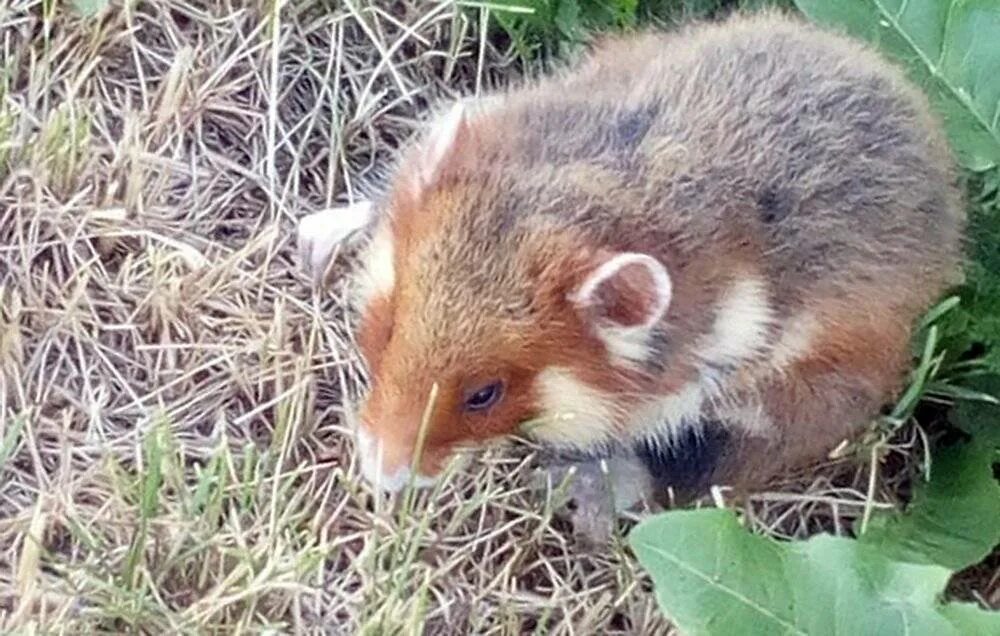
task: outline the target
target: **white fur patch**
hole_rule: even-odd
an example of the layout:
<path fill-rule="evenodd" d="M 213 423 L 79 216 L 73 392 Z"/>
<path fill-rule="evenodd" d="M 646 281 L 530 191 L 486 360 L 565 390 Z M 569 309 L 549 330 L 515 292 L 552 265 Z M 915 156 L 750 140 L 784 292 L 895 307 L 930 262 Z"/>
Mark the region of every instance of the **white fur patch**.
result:
<path fill-rule="evenodd" d="M 361 261 L 361 265 L 357 274 L 357 295 L 362 307 L 368 304 L 371 299 L 378 295 L 387 294 L 392 290 L 395 284 L 394 253 L 394 246 L 391 231 L 387 224 L 376 231 L 365 251 Z"/>
<path fill-rule="evenodd" d="M 585 446 L 609 439 L 614 419 L 614 404 L 605 393 L 591 387 L 577 379 L 569 369 L 552 367 L 541 371 L 536 380 L 536 388 L 540 397 L 543 417 L 530 427 L 530 434 L 540 440 L 558 444 Z"/>
<path fill-rule="evenodd" d="M 809 351 L 814 336 L 820 326 L 814 315 L 809 312 L 803 312 L 790 321 L 774 348 L 770 361 L 774 368 L 781 370 L 800 358 Z"/>
<path fill-rule="evenodd" d="M 367 225 L 374 217 L 374 206 L 368 201 L 360 201 L 347 206 L 327 209 L 304 216 L 299 221 L 296 233 L 299 258 L 313 277 L 315 282 L 320 282 L 337 247 L 343 243 L 351 234 Z"/>
<path fill-rule="evenodd" d="M 770 424 L 763 411 L 742 406 L 726 412 L 725 379 L 712 365 L 733 365 L 738 364 L 768 349 L 768 337 L 774 318 L 764 282 L 756 278 L 743 278 L 734 283 L 722 298 L 712 331 L 695 349 L 696 355 L 707 364 L 701 371 L 697 380 L 689 383 L 676 393 L 648 403 L 636 411 L 633 421 L 634 429 L 668 445 L 679 431 L 698 424 L 707 404 L 722 417 L 745 430 L 756 432 L 766 430 Z"/>
<path fill-rule="evenodd" d="M 725 399 L 713 394 L 705 379 L 688 384 L 677 393 L 648 403 L 636 410 L 628 429 L 658 442 L 669 445 L 681 431 L 697 428 L 708 403 L 721 420 L 752 434 L 764 434 L 773 429 L 773 422 L 761 406 L 757 404 L 730 405 L 725 403 Z"/>
<path fill-rule="evenodd" d="M 700 382 L 695 381 L 687 384 L 678 392 L 648 402 L 641 406 L 633 413 L 630 429 L 636 433 L 669 442 L 679 430 L 696 424 L 700 420 L 706 395 Z"/>
<path fill-rule="evenodd" d="M 721 365 L 736 364 L 754 356 L 767 348 L 767 337 L 774 320 L 773 310 L 768 300 L 767 288 L 762 280 L 755 278 L 743 278 L 734 283 L 722 298 L 712 332 L 696 350 L 696 354 L 707 363 Z"/>
<path fill-rule="evenodd" d="M 654 353 L 650 345 L 652 330 L 661 320 L 669 307 L 672 295 L 672 284 L 669 274 L 660 262 L 648 255 L 639 253 L 621 253 L 609 259 L 594 270 L 575 293 L 571 295 L 570 300 L 580 306 L 586 307 L 594 303 L 593 297 L 602 283 L 616 275 L 622 268 L 632 265 L 639 265 L 645 268 L 653 280 L 656 301 L 645 320 L 642 324 L 631 326 L 612 324 L 603 324 L 598 326 L 597 333 L 609 352 L 620 364 L 639 363 L 646 361 Z"/>
<path fill-rule="evenodd" d="M 388 472 L 385 471 L 383 446 L 362 426 L 358 426 L 356 430 L 357 434 L 357 448 L 359 464 L 363 478 L 377 490 L 383 490 L 389 492 L 397 492 L 403 489 L 412 481 L 414 487 L 419 488 L 427 487 L 435 483 L 435 479 L 419 474 L 413 476 L 409 461 Z"/>
<path fill-rule="evenodd" d="M 649 360 L 653 352 L 650 342 L 652 334 L 650 329 L 642 328 L 605 327 L 597 328 L 597 334 L 604 344 L 610 354 L 619 365 L 628 365 L 634 363 L 641 363 Z"/>
<path fill-rule="evenodd" d="M 720 413 L 720 417 L 747 432 L 758 435 L 765 435 L 774 430 L 774 424 L 772 420 L 765 411 L 762 405 L 758 404 L 746 404 Z"/>

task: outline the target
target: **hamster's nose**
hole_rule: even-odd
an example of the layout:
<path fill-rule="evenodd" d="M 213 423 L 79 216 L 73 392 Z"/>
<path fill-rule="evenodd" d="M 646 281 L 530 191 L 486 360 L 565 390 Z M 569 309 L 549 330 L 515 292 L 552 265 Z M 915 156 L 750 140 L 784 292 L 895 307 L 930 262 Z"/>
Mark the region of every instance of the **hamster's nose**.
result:
<path fill-rule="evenodd" d="M 417 473 L 415 476 L 410 468 L 414 458 L 412 449 L 379 438 L 372 434 L 370 428 L 363 423 L 359 423 L 357 430 L 357 454 L 362 476 L 369 483 L 377 489 L 392 492 L 398 492 L 410 484 L 417 488 L 427 487 L 434 483 L 436 479 Z"/>

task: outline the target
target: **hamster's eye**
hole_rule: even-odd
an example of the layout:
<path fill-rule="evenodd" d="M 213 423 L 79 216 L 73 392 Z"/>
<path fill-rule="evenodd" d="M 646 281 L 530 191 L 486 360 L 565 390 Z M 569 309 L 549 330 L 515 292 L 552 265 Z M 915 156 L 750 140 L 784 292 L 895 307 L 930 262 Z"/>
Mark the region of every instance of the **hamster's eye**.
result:
<path fill-rule="evenodd" d="M 464 408 L 468 411 L 482 411 L 489 408 L 498 402 L 501 398 L 503 394 L 503 383 L 499 381 L 494 381 L 468 394 L 464 401 Z"/>

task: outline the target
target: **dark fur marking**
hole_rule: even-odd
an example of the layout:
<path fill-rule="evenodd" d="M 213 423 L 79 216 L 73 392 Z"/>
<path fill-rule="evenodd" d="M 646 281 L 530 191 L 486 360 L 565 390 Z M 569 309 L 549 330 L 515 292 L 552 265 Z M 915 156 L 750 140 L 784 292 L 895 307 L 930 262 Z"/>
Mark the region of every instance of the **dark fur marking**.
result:
<path fill-rule="evenodd" d="M 734 372 L 737 369 L 737 365 L 731 362 L 705 362 L 704 367 L 709 373 L 717 377 L 727 375 Z"/>
<path fill-rule="evenodd" d="M 795 202 L 789 193 L 774 187 L 767 187 L 757 195 L 757 200 L 760 217 L 763 222 L 769 224 L 779 222 L 791 213 L 795 206 Z"/>
<path fill-rule="evenodd" d="M 627 153 L 632 153 L 646 135 L 658 113 L 657 104 L 650 104 L 644 108 L 634 109 L 619 115 L 614 131 L 613 142 L 614 151 Z"/>
<path fill-rule="evenodd" d="M 688 428 L 679 434 L 678 438 L 669 443 L 657 443 L 648 439 L 636 443 L 635 452 L 648 469 L 658 489 L 671 487 L 680 491 L 690 491 L 705 487 L 718 467 L 721 459 L 730 445 L 732 436 L 727 427 L 720 422 L 703 422 L 700 426 Z"/>
<path fill-rule="evenodd" d="M 672 341 L 664 329 L 660 328 L 654 328 L 650 334 L 648 345 L 650 352 L 649 358 L 645 361 L 644 366 L 647 371 L 661 374 L 665 372 L 668 360 L 670 356 Z"/>

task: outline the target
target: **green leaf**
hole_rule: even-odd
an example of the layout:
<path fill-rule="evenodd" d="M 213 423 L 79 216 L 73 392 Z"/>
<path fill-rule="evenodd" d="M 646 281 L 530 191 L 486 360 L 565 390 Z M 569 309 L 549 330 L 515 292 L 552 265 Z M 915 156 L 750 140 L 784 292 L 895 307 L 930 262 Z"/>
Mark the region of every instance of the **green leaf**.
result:
<path fill-rule="evenodd" d="M 1000 614 L 987 613 L 971 605 L 943 604 L 938 600 L 952 572 L 941 566 L 892 562 L 873 547 L 850 539 L 819 535 L 806 541 L 782 543 L 749 533 L 741 527 L 732 511 L 716 509 L 673 511 L 646 520 L 632 531 L 629 540 L 639 560 L 652 576 L 660 605 L 685 635 L 742 636 L 782 634 L 822 635 L 893 634 L 940 636 L 979 633 L 1000 633 Z"/>
<path fill-rule="evenodd" d="M 1000 450 L 1000 406 L 980 401 L 977 402 L 963 402 L 958 404 L 951 414 L 951 420 L 956 426 L 973 436 L 974 441 L 988 449 Z M 970 389 L 996 397 L 1000 397 L 1000 375 L 991 375 L 978 378 L 969 384 Z"/>
<path fill-rule="evenodd" d="M 638 0 L 574 0 L 579 3 L 583 23 L 601 28 L 611 27 L 616 28 L 631 26 L 635 23 L 638 6 Z"/>
<path fill-rule="evenodd" d="M 574 40 L 579 38 L 582 27 L 581 12 L 580 6 L 576 0 L 559 0 L 555 11 L 554 22 L 563 36 L 567 39 Z"/>
<path fill-rule="evenodd" d="M 0 475 L 2 475 L 6 463 L 14 454 L 21 440 L 21 435 L 27 421 L 27 416 L 20 414 L 12 418 L 10 427 L 5 433 L 0 444 Z"/>
<path fill-rule="evenodd" d="M 489 6 L 497 24 L 511 37 L 519 54 L 526 59 L 533 58 L 539 52 L 549 52 L 571 50 L 585 40 L 588 32 L 628 27 L 635 24 L 639 5 L 638 0 L 490 0 L 486 2 L 466 0 L 459 3 L 468 7 Z"/>
<path fill-rule="evenodd" d="M 936 450 L 933 456 L 930 481 L 919 484 L 906 511 L 889 513 L 874 517 L 866 532 L 858 539 L 861 543 L 874 547 L 886 558 L 913 563 L 936 564 L 957 571 L 982 560 L 1000 543 L 1000 486 L 994 476 L 992 466 L 995 448 L 975 439 L 970 442 L 961 443 Z"/>
<path fill-rule="evenodd" d="M 797 6 L 815 22 L 845 29 L 848 33 L 871 42 L 906 69 L 911 79 L 924 88 L 944 121 L 950 139 L 963 164 L 978 172 L 1000 164 L 1000 71 L 1000 45 L 1000 4 L 994 0 L 828 0 L 796 0 Z"/>
<path fill-rule="evenodd" d="M 972 177 L 968 197 L 970 201 L 968 235 L 970 239 L 966 264 L 966 283 L 960 292 L 961 301 L 959 306 L 942 317 L 939 323 L 942 335 L 942 348 L 946 351 L 948 367 L 967 361 L 970 353 L 975 356 L 977 365 L 984 371 L 1000 374 L 1000 190 L 1000 170 L 995 170 Z M 951 372 L 945 370 L 945 378 Z"/>
<path fill-rule="evenodd" d="M 156 514 L 159 503 L 160 488 L 163 482 L 163 462 L 167 447 L 168 427 L 166 420 L 158 420 L 146 434 L 142 444 L 145 469 L 139 477 L 140 489 L 140 499 L 138 503 L 138 517 L 139 523 L 134 533 L 124 565 L 123 580 L 130 588 L 138 584 L 139 567 L 144 558 L 149 522 Z"/>

